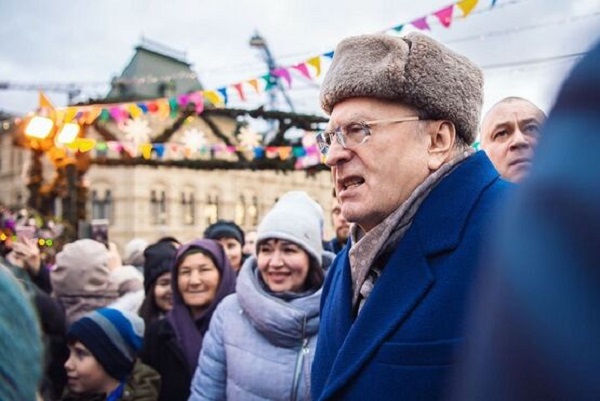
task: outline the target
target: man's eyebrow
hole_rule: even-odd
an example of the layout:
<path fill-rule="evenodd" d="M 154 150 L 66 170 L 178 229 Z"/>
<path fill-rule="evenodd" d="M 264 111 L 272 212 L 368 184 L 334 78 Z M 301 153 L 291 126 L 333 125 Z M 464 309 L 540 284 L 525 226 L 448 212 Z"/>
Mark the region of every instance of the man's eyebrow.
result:
<path fill-rule="evenodd" d="M 538 119 L 534 117 L 530 117 L 532 118 L 527 118 L 520 121 L 521 124 L 525 124 L 534 123 L 541 124 L 541 121 Z"/>

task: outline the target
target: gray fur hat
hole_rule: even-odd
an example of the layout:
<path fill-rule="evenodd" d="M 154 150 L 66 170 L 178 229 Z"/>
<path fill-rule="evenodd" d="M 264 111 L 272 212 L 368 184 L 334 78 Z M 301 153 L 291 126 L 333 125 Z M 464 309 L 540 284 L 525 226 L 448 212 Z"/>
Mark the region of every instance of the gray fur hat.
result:
<path fill-rule="evenodd" d="M 467 144 L 471 144 L 476 137 L 478 123 L 483 101 L 483 75 L 482 70 L 464 56 L 458 54 L 425 35 L 418 33 L 412 33 L 404 37 L 398 37 L 381 34 L 364 35 L 347 38 L 340 42 L 335 51 L 333 60 L 321 87 L 320 100 L 322 109 L 330 115 L 336 103 L 352 97 L 372 97 L 397 101 L 413 106 L 421 112 L 421 118 L 448 120 L 455 124 L 458 136 Z"/>

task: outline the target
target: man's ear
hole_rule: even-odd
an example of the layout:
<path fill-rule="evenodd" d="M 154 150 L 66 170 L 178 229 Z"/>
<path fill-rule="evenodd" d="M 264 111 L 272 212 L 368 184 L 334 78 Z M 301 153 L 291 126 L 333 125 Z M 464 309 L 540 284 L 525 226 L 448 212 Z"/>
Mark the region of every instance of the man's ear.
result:
<path fill-rule="evenodd" d="M 428 166 L 431 171 L 436 171 L 445 163 L 451 159 L 453 155 L 453 151 L 456 139 L 456 130 L 454 125 L 452 122 L 444 120 L 429 122 L 430 126 L 428 128 L 430 142 L 428 152 L 429 150 L 429 155 Z"/>

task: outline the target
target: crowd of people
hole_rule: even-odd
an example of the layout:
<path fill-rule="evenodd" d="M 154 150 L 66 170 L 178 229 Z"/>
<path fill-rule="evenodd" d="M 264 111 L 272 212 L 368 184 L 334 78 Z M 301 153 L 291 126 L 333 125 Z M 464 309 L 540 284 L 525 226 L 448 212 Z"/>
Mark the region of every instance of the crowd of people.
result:
<path fill-rule="evenodd" d="M 115 245 L 82 238 L 62 246 L 50 267 L 44 262 L 34 238 L 22 237 L 3 247 L 0 271 L 0 401 L 365 400 L 439 400 L 594 399 L 600 397 L 596 373 L 600 367 L 598 306 L 598 264 L 600 168 L 593 166 L 600 90 L 600 47 L 596 47 L 566 82 L 549 117 L 529 100 L 513 96 L 499 101 L 482 117 L 483 73 L 473 62 L 425 35 L 414 33 L 401 37 L 378 34 L 345 38 L 337 47 L 321 88 L 320 106 L 331 117 L 327 128 L 316 140 L 333 179 L 331 214 L 334 238 L 324 239 L 324 209 L 300 189 L 283 194 L 255 228 L 246 232 L 232 221 L 217 221 L 195 239 L 161 238 L 152 243 L 132 238 L 121 257 Z M 480 137 L 481 152 L 470 146 Z"/>

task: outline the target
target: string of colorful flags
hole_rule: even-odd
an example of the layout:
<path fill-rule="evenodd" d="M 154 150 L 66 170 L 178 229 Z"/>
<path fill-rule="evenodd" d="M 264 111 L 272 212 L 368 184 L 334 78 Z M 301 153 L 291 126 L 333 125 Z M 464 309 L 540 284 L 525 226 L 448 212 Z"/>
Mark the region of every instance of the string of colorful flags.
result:
<path fill-rule="evenodd" d="M 123 152 L 134 158 L 140 156 L 147 160 L 151 159 L 162 160 L 184 160 L 220 158 L 222 155 L 233 154 L 237 152 L 252 152 L 254 159 L 274 159 L 287 160 L 293 157 L 296 159 L 296 168 L 305 168 L 319 164 L 321 160 L 320 153 L 311 134 L 307 133 L 302 145 L 294 146 L 230 146 L 223 144 L 192 146 L 182 143 L 138 143 L 127 141 L 100 141 L 89 138 L 78 138 L 74 142 L 64 145 L 69 149 L 83 153 L 91 151 L 94 158 L 109 158 L 118 156 Z"/>
<path fill-rule="evenodd" d="M 333 59 L 334 51 L 328 51 L 293 65 L 274 69 L 267 74 L 214 89 L 198 91 L 165 98 L 159 98 L 145 101 L 98 105 L 74 106 L 56 109 L 57 119 L 66 123 L 74 120 L 82 124 L 90 124 L 97 119 L 101 121 L 113 120 L 118 123 L 122 122 L 130 118 L 136 118 L 143 114 L 151 113 L 163 118 L 173 117 L 177 115 L 178 111 L 192 104 L 198 115 L 202 112 L 206 101 L 217 107 L 225 107 L 229 102 L 230 96 L 235 95 L 240 101 L 246 101 L 249 91 L 253 91 L 258 94 L 268 91 L 275 85 L 277 79 L 281 79 L 291 89 L 296 73 L 307 79 L 314 80 L 322 75 L 324 67 L 323 60 Z M 409 26 L 425 31 L 431 30 L 432 21 L 437 21 L 445 28 L 450 28 L 453 21 L 458 18 L 466 18 L 477 5 L 479 0 L 461 0 L 426 15 L 381 31 L 381 33 L 391 33 L 398 34 Z M 495 6 L 496 1 L 492 0 L 491 7 Z"/>

